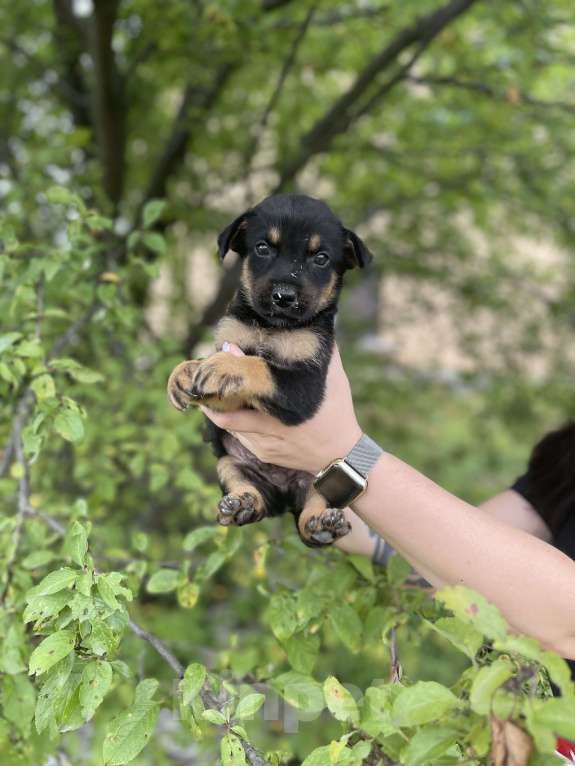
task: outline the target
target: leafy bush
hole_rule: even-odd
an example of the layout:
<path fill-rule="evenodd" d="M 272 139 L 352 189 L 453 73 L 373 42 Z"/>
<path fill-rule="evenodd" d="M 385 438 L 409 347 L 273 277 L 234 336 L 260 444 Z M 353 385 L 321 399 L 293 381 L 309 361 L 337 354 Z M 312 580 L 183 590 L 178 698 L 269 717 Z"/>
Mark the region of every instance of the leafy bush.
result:
<path fill-rule="evenodd" d="M 220 529 L 211 522 L 217 496 L 211 459 L 202 443 L 198 414 L 177 415 L 165 402 L 164 383 L 179 354 L 171 341 L 149 337 L 141 311 L 128 292 L 140 272 L 150 268 L 139 250 L 158 207 L 149 207 L 124 256 L 110 258 L 116 244 L 111 220 L 87 208 L 80 198 L 58 186 L 49 190 L 41 204 L 66 237 L 56 243 L 18 239 L 8 216 L 0 228 L 3 289 L 0 306 L 6 329 L 0 337 L 0 384 L 6 425 L 0 484 L 6 510 L 0 525 L 2 610 L 0 619 L 3 764 L 38 764 L 56 758 L 104 764 L 192 762 L 235 764 L 386 764 L 513 763 L 551 764 L 556 734 L 575 738 L 575 691 L 565 662 L 530 639 L 511 634 L 499 613 L 480 596 L 458 587 L 435 596 L 408 583 L 409 566 L 396 555 L 384 571 L 362 557 L 304 550 L 287 518 L 269 522 L 265 528 Z M 562 698 L 550 699 L 550 681 L 562 690 Z"/>

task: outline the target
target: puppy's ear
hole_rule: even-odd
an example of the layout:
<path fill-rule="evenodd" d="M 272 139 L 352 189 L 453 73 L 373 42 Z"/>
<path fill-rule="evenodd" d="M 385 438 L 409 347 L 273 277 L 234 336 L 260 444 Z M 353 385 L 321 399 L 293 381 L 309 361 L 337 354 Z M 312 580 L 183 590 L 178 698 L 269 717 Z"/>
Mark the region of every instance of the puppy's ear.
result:
<path fill-rule="evenodd" d="M 347 268 L 355 268 L 353 267 L 365 268 L 371 261 L 373 256 L 364 243 L 353 231 L 344 228 L 343 232 L 344 236 L 344 252 Z"/>
<path fill-rule="evenodd" d="M 223 260 L 227 252 L 231 250 L 241 255 L 244 255 L 246 246 L 245 241 L 245 230 L 247 227 L 247 219 L 248 213 L 246 212 L 239 216 L 220 233 L 217 240 L 220 259 Z"/>

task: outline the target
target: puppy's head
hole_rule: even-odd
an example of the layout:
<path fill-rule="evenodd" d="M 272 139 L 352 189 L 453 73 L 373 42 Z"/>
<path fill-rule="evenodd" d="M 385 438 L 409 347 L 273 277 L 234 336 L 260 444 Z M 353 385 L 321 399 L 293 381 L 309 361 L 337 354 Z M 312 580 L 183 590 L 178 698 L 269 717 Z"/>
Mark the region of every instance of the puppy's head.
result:
<path fill-rule="evenodd" d="M 364 268 L 372 258 L 364 244 L 355 233 L 345 228 L 327 205 L 319 200 L 302 195 L 282 194 L 269 197 L 233 221 L 218 237 L 219 254 L 222 259 L 230 249 L 238 253 L 243 260 L 241 289 L 244 297 L 256 312 L 272 324 L 283 326 L 306 324 L 320 311 L 337 303 L 343 272 L 354 267 Z"/>

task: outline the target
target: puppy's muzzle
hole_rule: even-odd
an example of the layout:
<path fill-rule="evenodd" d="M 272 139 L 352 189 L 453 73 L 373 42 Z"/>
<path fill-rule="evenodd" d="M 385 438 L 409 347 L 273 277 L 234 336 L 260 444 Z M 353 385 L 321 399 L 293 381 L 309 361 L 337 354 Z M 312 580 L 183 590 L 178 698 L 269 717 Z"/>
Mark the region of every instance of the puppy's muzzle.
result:
<path fill-rule="evenodd" d="M 298 294 L 295 286 L 285 283 L 277 283 L 272 286 L 271 300 L 274 306 L 282 309 L 293 308 L 297 308 L 298 300 Z"/>

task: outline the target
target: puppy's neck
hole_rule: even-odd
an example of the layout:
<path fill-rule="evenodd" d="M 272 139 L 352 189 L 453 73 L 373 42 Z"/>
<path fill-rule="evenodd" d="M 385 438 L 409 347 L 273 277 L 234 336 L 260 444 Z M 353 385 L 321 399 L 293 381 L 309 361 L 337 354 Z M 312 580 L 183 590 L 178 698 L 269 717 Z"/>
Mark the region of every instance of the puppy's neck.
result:
<path fill-rule="evenodd" d="M 236 344 L 246 353 L 264 357 L 280 368 L 289 368 L 298 363 L 322 367 L 327 366 L 334 340 L 334 331 L 335 307 L 325 309 L 304 326 L 296 326 L 281 328 L 269 324 L 253 310 L 240 294 L 236 294 L 223 318 L 218 323 L 215 334 L 216 349 L 220 350 L 224 341 Z"/>

